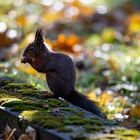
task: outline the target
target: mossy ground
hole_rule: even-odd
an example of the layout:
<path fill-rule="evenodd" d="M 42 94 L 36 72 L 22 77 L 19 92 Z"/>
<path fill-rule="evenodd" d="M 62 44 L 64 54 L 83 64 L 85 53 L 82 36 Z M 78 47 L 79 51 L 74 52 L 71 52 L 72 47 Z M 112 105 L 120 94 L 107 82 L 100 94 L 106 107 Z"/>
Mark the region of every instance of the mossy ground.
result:
<path fill-rule="evenodd" d="M 13 79 L 7 78 L 4 79 L 0 78 L 0 105 L 5 107 L 9 107 L 11 111 L 20 112 L 20 117 L 29 121 L 30 122 L 37 124 L 45 128 L 50 129 L 56 129 L 57 132 L 74 133 L 74 135 L 73 139 L 86 140 L 93 140 L 89 138 L 83 134 L 94 134 L 98 133 L 105 134 L 101 137 L 97 137 L 93 139 L 104 139 L 108 140 L 111 139 L 130 140 L 134 140 L 140 137 L 140 133 L 136 130 L 129 130 L 125 128 L 118 129 L 118 128 L 111 130 L 107 132 L 106 130 L 106 126 L 110 127 L 110 128 L 114 127 L 114 122 L 116 121 L 108 121 L 102 120 L 98 117 L 89 115 L 88 118 L 85 114 L 85 112 L 75 108 L 71 106 L 65 101 L 60 100 L 51 98 L 49 99 L 41 99 L 41 97 L 39 93 L 39 90 L 32 86 L 21 82 L 17 82 Z M 79 136 L 75 131 L 75 127 L 82 127 L 82 135 Z M 69 126 L 73 126 L 73 128 L 69 128 Z"/>

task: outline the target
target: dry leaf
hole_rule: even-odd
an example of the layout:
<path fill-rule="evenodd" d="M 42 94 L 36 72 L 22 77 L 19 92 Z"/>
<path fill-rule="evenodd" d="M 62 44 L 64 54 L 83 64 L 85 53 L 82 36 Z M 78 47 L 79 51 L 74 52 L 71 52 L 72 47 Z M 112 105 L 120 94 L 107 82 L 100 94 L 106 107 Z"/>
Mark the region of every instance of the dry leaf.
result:
<path fill-rule="evenodd" d="M 28 126 L 25 131 L 25 133 L 24 133 L 20 136 L 18 140 L 36 140 L 36 133 L 35 129 L 30 126 Z"/>
<path fill-rule="evenodd" d="M 130 117 L 134 117 L 140 119 L 140 104 L 139 104 L 135 106 L 129 110 L 129 115 Z"/>
<path fill-rule="evenodd" d="M 127 22 L 128 27 L 128 31 L 132 33 L 135 32 L 140 32 L 140 14 L 138 13 L 139 14 L 134 14 L 128 18 L 126 24 Z"/>
<path fill-rule="evenodd" d="M 80 43 L 80 41 L 79 37 L 73 34 L 69 35 L 70 36 L 65 36 L 65 34 L 59 34 L 57 38 L 57 40 L 52 43 L 52 49 L 55 50 L 62 50 L 68 52 L 76 52 L 74 50 L 74 46 Z"/>
<path fill-rule="evenodd" d="M 32 140 L 30 136 L 28 134 L 24 133 L 19 137 L 19 139 L 17 140 Z"/>
<path fill-rule="evenodd" d="M 54 22 L 58 20 L 61 20 L 62 19 L 63 21 L 64 17 L 64 13 L 62 12 L 51 12 L 53 11 L 49 12 L 47 9 L 45 12 L 44 10 L 44 13 L 42 17 L 42 21 L 46 22 L 47 24 L 50 23 Z"/>
<path fill-rule="evenodd" d="M 15 140 L 14 133 L 16 132 L 16 128 L 12 129 L 8 126 L 10 125 L 6 125 L 5 130 L 5 139 L 8 140 Z"/>
<path fill-rule="evenodd" d="M 10 46 L 16 42 L 16 40 L 14 39 L 8 38 L 6 34 L 6 32 L 4 33 L 0 33 L 0 48 L 4 46 Z"/>
<path fill-rule="evenodd" d="M 103 92 L 100 97 L 97 97 L 96 93 L 94 91 L 90 91 L 92 92 L 87 93 L 87 97 L 92 100 L 99 103 L 100 106 L 103 106 L 107 103 L 111 101 L 112 101 L 113 97 L 106 92 Z"/>
<path fill-rule="evenodd" d="M 8 138 L 6 139 L 9 140 L 15 140 L 14 133 L 16 132 L 16 128 L 14 128 L 11 132 Z"/>
<path fill-rule="evenodd" d="M 92 100 L 98 102 L 99 100 L 97 96 L 96 95 L 95 91 L 90 91 L 92 92 L 87 93 L 87 97 Z"/>
<path fill-rule="evenodd" d="M 16 21 L 19 26 L 21 27 L 25 27 L 28 23 L 27 17 L 24 15 L 20 15 L 22 16 L 17 17 Z"/>
<path fill-rule="evenodd" d="M 113 98 L 113 97 L 106 92 L 103 92 L 100 97 L 100 99 L 99 103 L 101 106 L 106 105 L 106 103 L 110 102 Z"/>
<path fill-rule="evenodd" d="M 112 55 L 107 61 L 109 66 L 111 69 L 112 70 L 115 72 L 117 72 L 119 69 L 119 65 L 116 60 Z"/>
<path fill-rule="evenodd" d="M 28 126 L 25 131 L 31 138 L 31 140 L 36 140 L 36 132 L 34 128 L 30 126 Z"/>
<path fill-rule="evenodd" d="M 7 140 L 7 139 L 9 136 L 12 130 L 9 126 L 10 125 L 6 125 L 5 130 L 5 139 Z"/>

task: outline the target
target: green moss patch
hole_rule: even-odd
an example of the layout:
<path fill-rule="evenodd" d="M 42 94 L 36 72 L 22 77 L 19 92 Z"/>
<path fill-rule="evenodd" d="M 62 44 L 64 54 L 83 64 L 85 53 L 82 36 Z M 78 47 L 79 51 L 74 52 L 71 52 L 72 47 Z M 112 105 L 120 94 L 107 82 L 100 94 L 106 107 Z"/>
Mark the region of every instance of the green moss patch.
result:
<path fill-rule="evenodd" d="M 102 131 L 104 130 L 104 128 L 100 126 L 97 126 L 93 124 L 94 125 L 84 125 L 84 127 L 86 131 L 86 132 L 91 133 Z"/>
<path fill-rule="evenodd" d="M 0 90 L 0 98 L 9 97 L 14 97 L 16 96 L 9 91 L 5 90 Z"/>
<path fill-rule="evenodd" d="M 87 119 L 77 116 L 68 116 L 70 117 L 66 117 L 64 121 L 65 124 L 70 125 L 82 125 L 86 124 L 87 120 Z"/>
<path fill-rule="evenodd" d="M 87 119 L 87 124 L 94 125 L 102 126 L 103 124 L 104 123 L 98 120 L 100 119 L 92 118 L 94 117 Z"/>
<path fill-rule="evenodd" d="M 49 128 L 57 128 L 55 129 L 59 128 L 63 128 L 64 127 L 63 120 L 61 117 L 58 117 L 54 116 L 46 111 L 23 111 L 21 114 L 22 117 L 27 120 L 31 122 L 36 123 L 42 126 L 42 127 Z"/>
<path fill-rule="evenodd" d="M 131 130 L 133 129 L 129 130 L 131 129 L 121 128 L 116 128 L 118 129 L 114 129 L 111 133 L 113 134 L 106 134 L 102 136 L 103 135 L 96 137 L 98 138 L 93 139 L 96 140 L 103 140 L 101 139 L 108 140 L 135 140 L 140 137 L 140 132 L 136 130 Z"/>
<path fill-rule="evenodd" d="M 43 108 L 43 103 L 44 105 L 45 101 L 40 100 L 42 101 L 30 100 L 28 100 L 23 103 L 26 105 L 31 105 L 37 107 Z"/>
<path fill-rule="evenodd" d="M 58 130 L 56 131 L 61 132 L 72 132 L 73 130 L 71 128 L 61 127 L 56 129 Z"/>
<path fill-rule="evenodd" d="M 85 138 L 87 137 L 81 136 L 77 136 L 71 139 L 76 140 L 94 140 L 96 139 Z M 81 135 L 82 135 L 82 134 L 81 133 Z"/>
<path fill-rule="evenodd" d="M 14 80 L 14 79 L 7 77 L 1 77 L 0 80 L 0 86 L 4 86 L 8 84 L 13 82 Z"/>
<path fill-rule="evenodd" d="M 40 95 L 38 90 L 30 89 L 18 89 L 16 92 L 22 95 L 27 96 L 35 97 L 39 97 Z"/>
<path fill-rule="evenodd" d="M 2 102 L 1 105 L 7 107 L 12 107 L 11 109 L 12 111 L 16 111 L 31 110 L 38 110 L 43 109 L 43 102 L 37 102 L 29 100 L 24 101 L 20 99 L 14 98 L 2 98 L 4 99 L 0 101 Z"/>
<path fill-rule="evenodd" d="M 66 107 L 61 107 L 60 110 L 63 111 L 74 113 L 76 112 L 76 109 L 72 108 L 68 107 L 70 108 Z"/>
<path fill-rule="evenodd" d="M 104 138 L 106 140 L 114 140 L 115 139 L 116 140 L 117 138 L 117 136 L 113 134 L 107 134 L 106 136 L 99 138 L 96 139 L 99 140 L 100 140 Z M 122 138 L 121 140 L 123 140 Z M 119 138 L 119 140 L 120 140 L 120 139 Z"/>
<path fill-rule="evenodd" d="M 23 104 L 23 101 L 21 99 L 13 98 L 14 99 L 10 99 L 2 103 L 1 105 L 7 107 L 11 107 L 15 105 Z"/>
<path fill-rule="evenodd" d="M 47 99 L 47 102 L 48 106 L 53 108 L 54 107 L 68 107 L 70 105 L 65 101 L 64 101 L 52 98 L 48 98 L 50 99 Z"/>
<path fill-rule="evenodd" d="M 31 85 L 23 83 L 10 83 L 6 85 L 2 88 L 9 90 L 13 90 L 22 89 L 37 89 L 35 88 Z"/>
<path fill-rule="evenodd" d="M 136 130 L 132 129 L 128 129 L 120 128 L 121 129 L 117 129 L 113 131 L 114 134 L 119 135 L 123 137 L 133 137 L 137 138 L 140 137 L 140 132 Z"/>
<path fill-rule="evenodd" d="M 12 107 L 11 110 L 12 111 L 19 111 L 32 110 L 43 110 L 43 108 L 41 108 L 31 105 L 16 105 Z"/>
<path fill-rule="evenodd" d="M 84 112 L 83 111 L 79 111 L 75 113 L 77 114 L 75 115 L 83 117 L 84 116 Z"/>

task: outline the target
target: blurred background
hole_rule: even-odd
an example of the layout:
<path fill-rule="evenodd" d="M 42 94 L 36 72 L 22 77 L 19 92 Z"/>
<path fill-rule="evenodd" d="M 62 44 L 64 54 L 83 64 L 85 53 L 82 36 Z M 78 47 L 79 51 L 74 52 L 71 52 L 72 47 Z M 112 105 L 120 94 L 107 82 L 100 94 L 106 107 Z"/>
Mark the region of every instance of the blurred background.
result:
<path fill-rule="evenodd" d="M 77 81 L 76 85 L 78 90 L 82 93 L 87 95 L 90 98 L 98 102 L 107 114 L 108 113 L 109 118 L 115 118 L 122 119 L 125 115 L 136 116 L 133 118 L 140 118 L 140 114 L 136 113 L 140 108 L 140 62 L 140 1 L 138 0 L 95 0 L 6 0 L 8 1 L 0 0 L 0 76 L 9 76 L 22 79 L 42 90 L 48 89 L 45 80 L 45 76 L 37 72 L 28 65 L 29 64 L 24 65 L 19 62 L 25 47 L 34 40 L 35 30 L 41 26 L 46 30 L 45 41 L 49 48 L 55 51 L 68 54 L 74 61 L 77 67 Z"/>

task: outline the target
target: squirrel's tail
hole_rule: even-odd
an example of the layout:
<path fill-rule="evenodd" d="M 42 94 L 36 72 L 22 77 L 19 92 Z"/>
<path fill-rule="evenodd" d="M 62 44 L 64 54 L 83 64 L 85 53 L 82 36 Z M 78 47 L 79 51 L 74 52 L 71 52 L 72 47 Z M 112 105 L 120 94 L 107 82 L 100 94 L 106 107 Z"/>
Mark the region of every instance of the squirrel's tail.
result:
<path fill-rule="evenodd" d="M 103 118 L 106 118 L 105 112 L 104 114 L 94 101 L 92 101 L 89 99 L 84 95 L 79 93 L 75 90 L 73 90 L 70 95 L 68 99 L 66 100 L 68 101 L 74 105 L 75 105 L 86 110 L 95 114 Z"/>

